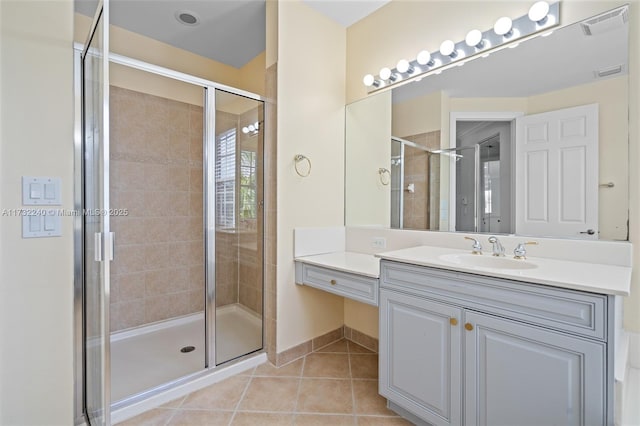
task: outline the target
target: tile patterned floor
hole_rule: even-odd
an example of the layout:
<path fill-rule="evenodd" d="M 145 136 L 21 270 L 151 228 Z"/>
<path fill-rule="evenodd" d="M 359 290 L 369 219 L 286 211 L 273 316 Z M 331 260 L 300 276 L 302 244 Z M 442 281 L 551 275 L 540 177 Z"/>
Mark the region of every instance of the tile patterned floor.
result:
<path fill-rule="evenodd" d="M 378 355 L 350 341 L 340 340 L 287 365 L 277 368 L 268 363 L 193 393 L 124 422 L 120 426 L 181 425 L 235 425 L 265 426 L 274 425 L 323 425 L 340 426 L 345 425 L 388 426 L 412 425 L 386 408 L 386 400 L 378 395 Z"/>

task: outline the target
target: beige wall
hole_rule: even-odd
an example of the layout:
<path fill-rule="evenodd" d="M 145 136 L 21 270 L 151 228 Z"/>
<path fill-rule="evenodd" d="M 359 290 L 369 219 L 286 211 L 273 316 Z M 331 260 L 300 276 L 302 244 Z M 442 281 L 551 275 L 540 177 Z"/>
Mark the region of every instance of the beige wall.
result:
<path fill-rule="evenodd" d="M 204 94 L 203 87 L 178 81 L 154 74 L 118 64 L 110 63 L 110 85 L 156 96 L 193 105 L 203 106 L 204 102 Z"/>
<path fill-rule="evenodd" d="M 21 239 L 21 218 L 0 216 L 0 377 L 0 425 L 73 425 L 73 239 L 72 218 L 62 218 L 62 237 L 35 239 Z M 0 143 L 2 154 L 0 161 L 0 209 L 21 208 L 21 176 L 30 175 L 62 177 L 62 209 L 73 209 L 73 57 L 72 52 L 73 4 L 71 0 L 45 1 L 16 1 L 2 0 L 0 4 L 0 60 L 1 64 L 0 97 L 1 112 Z"/>
<path fill-rule="evenodd" d="M 637 0 L 630 4 L 630 33 L 629 80 L 629 137 L 630 142 L 629 153 L 630 177 L 629 181 L 630 207 L 629 213 L 630 219 L 630 241 L 636 244 L 640 241 L 640 174 L 638 170 L 640 163 L 640 130 L 639 126 L 640 120 L 640 111 L 639 107 L 640 93 L 639 77 L 640 73 L 640 5 Z M 624 327 L 632 331 L 640 334 L 640 277 L 639 273 L 640 263 L 640 249 L 634 246 L 634 270 L 632 276 L 632 285 L 631 296 L 625 299 L 624 307 L 625 311 L 624 320 Z"/>
<path fill-rule="evenodd" d="M 390 222 L 390 204 L 391 200 L 390 183 L 384 186 L 383 181 L 390 180 L 390 174 L 385 174 L 381 177 L 379 173 L 379 168 L 391 169 L 390 154 L 391 124 L 390 120 L 382 120 L 378 117 L 389 117 L 391 113 L 391 92 L 385 92 L 373 97 L 365 99 L 349 105 L 346 109 L 346 125 L 345 132 L 346 138 L 349 142 L 345 148 L 345 166 L 348 173 L 345 183 L 345 223 L 355 225 L 379 225 L 388 226 Z M 364 206 L 375 206 L 375 208 L 361 208 Z"/>
<path fill-rule="evenodd" d="M 519 16 L 527 13 L 531 2 L 439 1 L 393 1 L 347 29 L 347 102 L 352 102 L 367 96 L 366 89 L 362 83 L 364 74 L 373 73 L 385 66 L 391 66 L 402 58 L 412 58 L 421 49 L 436 50 L 443 39 L 463 40 L 468 30 L 472 28 L 490 28 L 498 16 Z M 634 166 L 640 163 L 640 151 L 638 147 L 638 72 L 638 53 L 640 49 L 638 0 L 631 1 L 630 70 L 629 100 L 631 105 L 629 123 L 631 173 L 629 190 L 630 198 L 630 241 L 640 240 L 640 187 L 640 175 Z M 627 3 L 623 1 L 596 1 L 564 0 L 561 9 L 561 26 L 567 25 L 621 5 Z M 634 272 L 631 296 L 625 300 L 625 328 L 640 332 L 640 276 Z M 368 325 L 358 323 L 358 317 L 346 311 L 344 317 L 355 320 L 346 325 L 359 330 Z M 442 140 L 448 140 L 448 124 L 443 122 Z M 636 250 L 635 268 L 640 267 L 640 251 Z"/>
<path fill-rule="evenodd" d="M 392 135 L 399 137 L 424 133 L 441 130 L 441 106 L 443 92 L 435 92 L 430 94 L 402 102 L 394 103 L 392 110 Z"/>
<path fill-rule="evenodd" d="M 282 351 L 337 328 L 343 325 L 343 299 L 305 286 L 296 286 L 294 278 L 293 245 L 293 228 L 300 226 L 341 226 L 344 222 L 344 115 L 346 29 L 298 0 L 279 2 L 278 9 L 278 86 L 277 209 L 278 250 L 277 291 L 277 352 Z M 311 175 L 303 179 L 295 173 L 293 157 L 297 154 L 304 154 L 312 161 Z"/>

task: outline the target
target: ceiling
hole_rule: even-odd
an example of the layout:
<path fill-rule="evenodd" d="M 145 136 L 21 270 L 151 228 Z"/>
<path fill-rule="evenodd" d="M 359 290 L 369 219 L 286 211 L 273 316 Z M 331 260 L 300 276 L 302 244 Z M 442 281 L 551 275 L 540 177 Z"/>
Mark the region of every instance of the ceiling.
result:
<path fill-rule="evenodd" d="M 265 50 L 266 19 L 265 14 L 265 0 L 110 0 L 111 24 L 234 67 L 239 69 Z M 361 19 L 391 0 L 302 0 L 309 6 L 346 27 Z M 75 0 L 75 11 L 93 17 L 98 0 Z M 188 12 L 199 20 L 196 25 L 184 25 L 175 16 L 184 11 Z"/>

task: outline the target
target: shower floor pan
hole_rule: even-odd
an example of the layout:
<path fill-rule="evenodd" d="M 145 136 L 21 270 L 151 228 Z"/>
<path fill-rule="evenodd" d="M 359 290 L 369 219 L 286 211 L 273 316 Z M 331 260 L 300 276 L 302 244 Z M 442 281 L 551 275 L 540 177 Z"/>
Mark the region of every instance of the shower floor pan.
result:
<path fill-rule="evenodd" d="M 111 400 L 116 402 L 150 389 L 205 369 L 205 347 L 203 314 L 199 313 L 120 332 L 113 333 L 111 337 Z M 218 364 L 256 350 L 262 347 L 262 328 L 261 319 L 239 305 L 228 305 L 216 310 L 216 356 Z"/>

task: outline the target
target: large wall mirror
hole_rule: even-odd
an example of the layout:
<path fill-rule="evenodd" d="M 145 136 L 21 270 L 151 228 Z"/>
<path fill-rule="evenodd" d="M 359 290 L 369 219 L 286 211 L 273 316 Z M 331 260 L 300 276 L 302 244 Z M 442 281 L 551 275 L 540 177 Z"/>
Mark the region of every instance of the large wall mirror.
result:
<path fill-rule="evenodd" d="M 628 154 L 628 9 L 622 6 L 590 19 L 567 26 L 446 70 L 374 95 L 348 105 L 346 109 L 346 138 L 345 225 L 371 225 L 407 229 L 497 233 L 568 238 L 628 240 L 629 169 Z"/>

